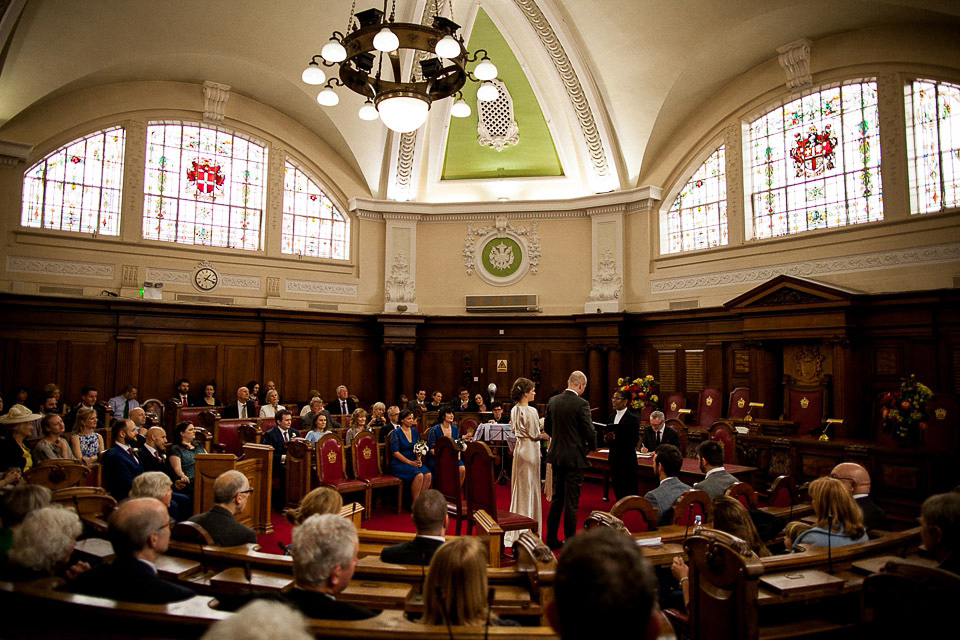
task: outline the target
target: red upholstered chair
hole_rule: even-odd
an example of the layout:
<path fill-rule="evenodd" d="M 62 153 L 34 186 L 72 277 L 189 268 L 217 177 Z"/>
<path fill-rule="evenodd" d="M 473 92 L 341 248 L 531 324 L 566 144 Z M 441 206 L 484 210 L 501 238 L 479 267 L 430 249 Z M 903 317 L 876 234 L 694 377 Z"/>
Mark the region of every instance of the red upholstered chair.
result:
<path fill-rule="evenodd" d="M 480 510 L 485 511 L 499 526 L 504 531 L 531 529 L 534 533 L 538 532 L 539 523 L 532 518 L 497 508 L 494 475 L 494 457 L 486 443 L 473 441 L 469 443 L 463 456 L 466 468 L 466 485 L 468 513 L 467 535 L 472 535 L 474 513 Z"/>
<path fill-rule="evenodd" d="M 683 493 L 677 500 L 673 506 L 674 516 L 671 524 L 685 526 L 693 526 L 697 515 L 702 516 L 702 523 L 705 525 L 709 519 L 712 507 L 712 503 L 707 493 L 701 490 L 692 489 Z"/>
<path fill-rule="evenodd" d="M 680 409 L 686 408 L 686 398 L 681 394 L 675 393 L 668 396 L 663 406 L 663 411 L 665 415 L 665 420 L 680 419 Z"/>
<path fill-rule="evenodd" d="M 769 489 L 768 496 L 768 505 L 771 507 L 789 507 L 798 503 L 799 497 L 795 480 L 791 476 L 781 475 L 776 478 Z"/>
<path fill-rule="evenodd" d="M 300 438 L 291 438 L 286 447 L 285 472 L 286 476 L 285 491 L 285 507 L 290 508 L 296 508 L 311 489 L 311 481 L 313 462 L 314 446 L 307 440 Z"/>
<path fill-rule="evenodd" d="M 442 436 L 437 439 L 435 446 L 435 469 L 433 475 L 433 488 L 441 492 L 444 496 L 447 502 L 448 513 L 455 518 L 456 535 L 460 535 L 461 523 L 465 518 L 468 510 L 467 504 L 463 497 L 463 492 L 460 482 L 459 461 L 458 450 L 450 438 Z"/>
<path fill-rule="evenodd" d="M 697 417 L 697 425 L 702 428 L 706 429 L 719 420 L 722 414 L 722 397 L 719 389 L 713 388 L 706 388 L 699 395 Z"/>
<path fill-rule="evenodd" d="M 260 418 L 259 421 L 259 427 L 262 433 L 266 433 L 276 427 L 276 418 Z"/>
<path fill-rule="evenodd" d="M 627 496 L 617 501 L 610 509 L 610 514 L 620 519 L 631 533 L 640 533 L 657 530 L 658 515 L 657 510 L 648 500 L 641 496 Z"/>
<path fill-rule="evenodd" d="M 735 430 L 731 425 L 724 421 L 718 421 L 711 426 L 708 431 L 708 435 L 710 439 L 718 442 L 722 445 L 724 453 L 724 464 L 737 464 L 736 440 L 737 436 Z"/>
<path fill-rule="evenodd" d="M 397 477 L 383 473 L 381 469 L 378 443 L 373 437 L 372 432 L 362 431 L 352 442 L 354 476 L 358 480 L 366 480 L 372 489 L 384 487 L 396 487 L 397 493 L 397 513 L 400 513 L 402 502 L 402 481 Z"/>
<path fill-rule="evenodd" d="M 329 433 L 321 437 L 315 445 L 316 465 L 318 481 L 319 485 L 331 488 L 342 494 L 363 492 L 364 518 L 369 518 L 371 514 L 372 489 L 369 482 L 365 480 L 348 478 L 346 471 L 346 460 L 343 449 L 342 441 L 335 434 Z"/>
<path fill-rule="evenodd" d="M 242 455 L 242 445 L 238 431 L 239 425 L 249 425 L 249 420 L 231 419 L 217 421 L 214 432 L 214 441 L 221 446 L 224 453 L 231 453 L 238 456 Z"/>
<path fill-rule="evenodd" d="M 923 433 L 921 442 L 932 450 L 948 451 L 956 450 L 958 443 L 958 398 L 951 394 L 935 393 L 927 404 L 927 428 Z"/>
<path fill-rule="evenodd" d="M 829 376 L 823 375 L 817 384 L 799 384 L 790 376 L 784 377 L 784 418 L 799 423 L 798 435 L 804 435 L 821 428 L 824 424 L 828 413 L 829 401 L 828 391 L 829 387 Z"/>
<path fill-rule="evenodd" d="M 650 418 L 650 414 L 657 409 L 653 404 L 648 404 L 642 408 L 639 417 L 641 424 L 649 424 Z"/>
<path fill-rule="evenodd" d="M 745 387 L 737 387 L 730 393 L 728 409 L 727 415 L 729 419 L 734 420 L 743 419 L 747 414 L 750 408 L 750 390 Z"/>
<path fill-rule="evenodd" d="M 727 490 L 725 494 L 739 501 L 748 511 L 757 508 L 758 504 L 758 500 L 757 495 L 752 486 L 744 482 L 734 482 Z"/>
<path fill-rule="evenodd" d="M 479 425 L 479 418 L 471 414 L 462 417 L 458 426 L 461 437 L 467 435 L 472 436 L 475 432 Z"/>
<path fill-rule="evenodd" d="M 665 423 L 665 428 L 670 428 L 676 432 L 679 438 L 681 455 L 687 458 L 688 454 L 688 442 L 686 426 L 679 420 L 675 419 L 667 419 Z"/>

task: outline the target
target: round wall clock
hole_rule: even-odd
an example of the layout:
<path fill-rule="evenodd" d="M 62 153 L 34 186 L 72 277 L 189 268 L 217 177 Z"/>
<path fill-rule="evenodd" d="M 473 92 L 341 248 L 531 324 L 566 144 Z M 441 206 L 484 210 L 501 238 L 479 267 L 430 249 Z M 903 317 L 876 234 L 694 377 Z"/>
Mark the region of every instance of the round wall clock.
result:
<path fill-rule="evenodd" d="M 211 291 L 219 284 L 219 274 L 214 268 L 205 265 L 197 268 L 194 274 L 194 284 L 196 288 L 202 291 Z"/>

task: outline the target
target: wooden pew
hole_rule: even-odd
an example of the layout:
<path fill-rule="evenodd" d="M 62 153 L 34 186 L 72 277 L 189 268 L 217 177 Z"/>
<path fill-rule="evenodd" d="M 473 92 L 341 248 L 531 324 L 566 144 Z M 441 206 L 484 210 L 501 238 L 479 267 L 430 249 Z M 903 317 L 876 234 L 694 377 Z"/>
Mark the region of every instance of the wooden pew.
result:
<path fill-rule="evenodd" d="M 226 471 L 235 469 L 245 474 L 253 491 L 243 512 L 237 517 L 238 521 L 250 527 L 259 534 L 272 532 L 271 513 L 271 501 L 273 448 L 267 445 L 247 444 L 243 446 L 243 460 L 238 460 L 237 456 L 229 453 L 200 455 L 196 457 L 194 484 L 194 513 L 202 513 L 213 507 L 213 486 L 217 477 Z"/>

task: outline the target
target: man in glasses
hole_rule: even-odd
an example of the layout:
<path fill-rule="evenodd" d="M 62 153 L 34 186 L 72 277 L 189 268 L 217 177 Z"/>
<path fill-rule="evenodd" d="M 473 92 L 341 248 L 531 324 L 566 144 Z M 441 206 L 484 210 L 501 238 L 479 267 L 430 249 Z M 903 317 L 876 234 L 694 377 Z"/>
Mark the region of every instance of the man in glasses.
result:
<path fill-rule="evenodd" d="M 193 516 L 189 520 L 203 527 L 211 536 L 216 546 L 234 546 L 257 542 L 256 532 L 235 520 L 244 510 L 253 491 L 244 473 L 234 470 L 229 470 L 218 476 L 214 484 L 214 506 L 207 512 Z"/>
<path fill-rule="evenodd" d="M 851 493 L 855 501 L 863 512 L 864 525 L 867 530 L 880 529 L 885 529 L 889 526 L 884 511 L 870 499 L 869 495 L 871 486 L 871 480 L 869 474 L 865 468 L 858 464 L 849 462 L 844 462 L 835 466 L 831 473 L 830 477 L 840 480 Z"/>

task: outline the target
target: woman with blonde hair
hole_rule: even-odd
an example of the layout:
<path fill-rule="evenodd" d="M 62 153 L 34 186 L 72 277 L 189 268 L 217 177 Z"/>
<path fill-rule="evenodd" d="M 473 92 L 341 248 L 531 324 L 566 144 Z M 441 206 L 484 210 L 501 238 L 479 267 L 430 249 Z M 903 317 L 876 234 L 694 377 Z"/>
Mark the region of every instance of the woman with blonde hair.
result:
<path fill-rule="evenodd" d="M 105 448 L 102 436 L 96 432 L 97 424 L 97 414 L 93 408 L 81 407 L 77 412 L 76 419 L 70 441 L 75 458 L 90 466 L 98 461 Z"/>
<path fill-rule="evenodd" d="M 356 408 L 351 415 L 350 426 L 345 435 L 344 444 L 348 446 L 352 443 L 353 439 L 362 431 L 366 429 L 367 411 L 361 408 Z"/>
<path fill-rule="evenodd" d="M 854 501 L 849 491 L 842 481 L 828 477 L 821 477 L 810 483 L 809 492 L 814 510 L 816 521 L 813 527 L 799 534 L 794 541 L 794 546 L 833 547 L 845 546 L 867 541 L 862 512 L 860 508 Z"/>
<path fill-rule="evenodd" d="M 489 624 L 497 626 L 505 624 L 496 616 L 491 614 L 488 609 L 487 553 L 479 539 L 470 535 L 451 539 L 439 547 L 432 558 L 424 585 L 424 595 L 425 613 L 421 621 L 427 625 L 484 626 L 489 618 Z"/>
<path fill-rule="evenodd" d="M 286 509 L 283 514 L 291 525 L 298 526 L 312 515 L 339 514 L 343 504 L 342 495 L 330 487 L 317 487 L 303 497 L 297 508 L 293 509 Z"/>
<path fill-rule="evenodd" d="M 278 411 L 285 409 L 283 405 L 279 404 L 279 393 L 273 389 L 266 392 L 266 401 L 261 407 L 259 413 L 259 418 L 274 418 Z"/>

